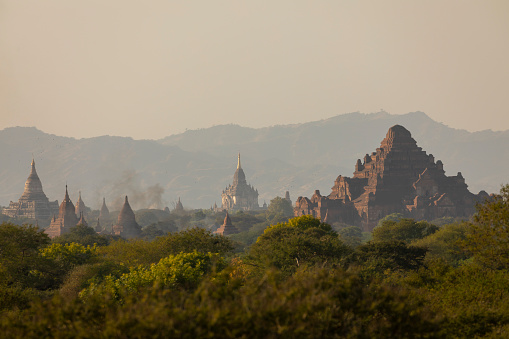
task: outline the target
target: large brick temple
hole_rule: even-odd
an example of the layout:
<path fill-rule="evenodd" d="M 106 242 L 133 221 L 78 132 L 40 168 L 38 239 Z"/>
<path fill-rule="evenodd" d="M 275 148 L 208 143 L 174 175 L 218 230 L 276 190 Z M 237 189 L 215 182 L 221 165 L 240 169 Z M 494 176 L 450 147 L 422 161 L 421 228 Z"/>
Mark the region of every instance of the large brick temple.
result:
<path fill-rule="evenodd" d="M 470 217 L 474 212 L 476 203 L 489 196 L 483 191 L 476 195 L 470 192 L 461 173 L 454 176 L 446 176 L 441 160 L 435 161 L 433 154 L 428 154 L 419 147 L 409 131 L 402 126 L 396 125 L 389 129 L 379 148 L 370 155 L 366 154 L 363 161 L 357 160 L 353 177 L 338 176 L 329 196 L 322 196 L 317 189 L 311 198 L 299 197 L 294 210 L 295 216 L 312 215 L 328 223 L 336 222 L 359 226 L 366 231 L 372 231 L 380 219 L 391 213 L 401 213 L 406 216 L 418 220 L 431 220 L 444 217 Z"/>

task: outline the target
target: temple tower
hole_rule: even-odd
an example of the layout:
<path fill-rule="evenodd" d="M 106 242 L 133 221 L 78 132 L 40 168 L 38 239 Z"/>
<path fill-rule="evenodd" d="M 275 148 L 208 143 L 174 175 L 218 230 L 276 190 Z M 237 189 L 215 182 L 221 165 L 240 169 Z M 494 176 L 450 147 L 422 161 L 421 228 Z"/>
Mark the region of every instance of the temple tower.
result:
<path fill-rule="evenodd" d="M 109 210 L 106 205 L 105 200 L 104 196 L 102 206 L 100 210 L 99 218 L 104 224 L 109 218 Z"/>
<path fill-rule="evenodd" d="M 80 221 L 76 215 L 75 211 L 75 207 L 69 197 L 68 192 L 67 185 L 64 199 L 60 205 L 58 217 L 54 216 L 50 224 L 49 228 L 44 231 L 52 238 L 69 232 L 71 228 L 77 225 L 79 221 Z"/>
<path fill-rule="evenodd" d="M 141 229 L 140 225 L 136 222 L 134 213 L 130 206 L 128 201 L 128 197 L 126 195 L 124 204 L 118 216 L 117 224 L 113 226 L 113 234 L 121 236 L 125 238 L 132 238 L 137 236 L 141 233 Z"/>
<path fill-rule="evenodd" d="M 58 201 L 52 201 L 51 203 L 43 191 L 42 184 L 36 171 L 35 162 L 33 158 L 31 165 L 31 171 L 26 181 L 24 191 L 18 202 L 10 202 L 9 206 L 3 210 L 3 213 L 11 218 L 22 217 L 41 220 L 48 219 L 58 210 Z"/>
<path fill-rule="evenodd" d="M 225 189 L 222 193 L 222 209 L 229 210 L 254 210 L 259 209 L 258 200 L 258 191 L 253 187 L 247 183 L 245 174 L 241 166 L 240 153 L 238 155 L 238 161 L 237 168 L 234 174 L 233 183 L 227 187 Z"/>
<path fill-rule="evenodd" d="M 76 215 L 80 216 L 82 213 L 85 217 L 87 213 L 87 209 L 81 197 L 81 191 L 79 191 L 79 196 L 78 200 L 76 204 L 76 212 L 75 210 Z"/>
<path fill-rule="evenodd" d="M 239 231 L 232 223 L 229 215 L 227 211 L 226 214 L 223 224 L 213 233 L 218 234 L 225 236 L 233 234 L 239 233 Z"/>
<path fill-rule="evenodd" d="M 174 209 L 176 211 L 184 211 L 184 208 L 182 203 L 180 197 L 179 197 Z"/>

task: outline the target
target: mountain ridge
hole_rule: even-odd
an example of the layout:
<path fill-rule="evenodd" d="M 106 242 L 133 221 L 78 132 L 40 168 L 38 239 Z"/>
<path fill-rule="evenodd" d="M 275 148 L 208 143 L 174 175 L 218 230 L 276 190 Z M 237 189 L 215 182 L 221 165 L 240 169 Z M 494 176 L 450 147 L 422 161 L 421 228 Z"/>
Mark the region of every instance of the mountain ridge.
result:
<path fill-rule="evenodd" d="M 315 189 L 320 189 L 323 194 L 328 194 L 337 175 L 352 176 L 356 159 L 374 151 L 379 146 L 389 127 L 398 124 L 405 126 L 423 150 L 441 160 L 448 176 L 461 171 L 473 193 L 480 191 L 496 192 L 508 180 L 504 170 L 509 164 L 509 152 L 505 146 L 509 144 L 509 131 L 495 131 L 487 130 L 475 132 L 451 128 L 432 119 L 422 112 L 414 112 L 403 115 L 392 115 L 386 112 L 367 114 L 355 112 L 305 123 L 253 128 L 236 125 L 218 125 L 203 129 L 192 130 L 155 140 L 113 136 L 101 136 L 79 139 L 48 134 L 33 127 L 9 127 L 0 131 L 0 157 L 2 164 L 0 171 L 0 205 L 6 206 L 10 200 L 16 201 L 23 192 L 24 183 L 29 173 L 29 166 L 33 153 L 45 192 L 50 200 L 63 199 L 65 182 L 69 184 L 71 199 L 75 202 L 79 189 L 87 206 L 98 209 L 104 195 L 109 206 L 116 209 L 119 198 L 128 193 L 134 208 L 159 207 L 170 206 L 181 196 L 185 207 L 208 208 L 216 202 L 220 205 L 220 192 L 231 182 L 236 165 L 236 154 L 240 152 L 247 179 L 260 193 L 260 204 L 289 190 L 294 201 L 299 195 L 310 196 Z"/>

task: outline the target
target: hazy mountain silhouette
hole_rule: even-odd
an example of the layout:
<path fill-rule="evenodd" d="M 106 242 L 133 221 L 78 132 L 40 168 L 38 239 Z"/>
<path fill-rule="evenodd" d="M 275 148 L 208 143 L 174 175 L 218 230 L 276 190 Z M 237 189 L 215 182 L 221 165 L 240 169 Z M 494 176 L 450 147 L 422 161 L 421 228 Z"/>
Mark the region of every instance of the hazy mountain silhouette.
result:
<path fill-rule="evenodd" d="M 231 182 L 236 166 L 237 153 L 241 151 L 242 163 L 248 180 L 260 193 L 260 204 L 289 190 L 294 201 L 299 195 L 311 196 L 314 189 L 320 189 L 323 194 L 328 194 L 335 178 L 340 174 L 348 176 L 352 175 L 356 159 L 374 151 L 380 144 L 390 126 L 400 124 L 406 127 L 424 150 L 443 161 L 447 176 L 461 171 L 472 192 L 476 193 L 482 189 L 497 193 L 501 184 L 507 182 L 507 170 L 509 163 L 509 131 L 500 132 L 486 131 L 472 133 L 451 128 L 434 121 L 421 112 L 397 115 L 381 112 L 374 114 L 354 113 L 336 116 L 329 119 L 300 124 L 278 126 L 256 129 L 230 125 L 215 126 L 207 129 L 191 130 L 156 141 L 106 136 L 82 139 L 67 138 L 44 133 L 35 128 L 17 127 L 0 130 L 0 205 L 7 205 L 10 200 L 17 200 L 23 191 L 24 183 L 29 173 L 32 153 L 45 191 L 50 200 L 62 199 L 67 181 L 73 202 L 77 200 L 78 190 L 82 190 L 82 198 L 89 207 L 98 208 L 104 195 L 111 209 L 118 208 L 123 196 L 128 194 L 133 208 L 159 207 L 170 206 L 180 196 L 185 207 L 208 207 L 216 202 L 220 204 L 220 192 Z"/>

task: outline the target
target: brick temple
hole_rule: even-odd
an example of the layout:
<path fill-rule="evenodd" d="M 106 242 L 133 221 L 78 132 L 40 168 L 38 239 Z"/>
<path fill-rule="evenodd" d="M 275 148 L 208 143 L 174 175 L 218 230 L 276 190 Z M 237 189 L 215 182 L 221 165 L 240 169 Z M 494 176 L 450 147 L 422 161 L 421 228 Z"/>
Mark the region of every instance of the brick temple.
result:
<path fill-rule="evenodd" d="M 79 218 L 76 214 L 76 208 L 69 197 L 68 190 L 66 185 L 65 195 L 60 205 L 59 209 L 58 218 L 55 214 L 51 221 L 50 225 L 45 231 L 51 238 L 60 236 L 64 234 L 69 233 L 72 228 L 80 224 L 88 226 L 81 212 Z"/>
<path fill-rule="evenodd" d="M 128 197 L 126 195 L 124 204 L 118 216 L 116 225 L 112 226 L 112 234 L 120 236 L 124 238 L 132 238 L 136 237 L 141 234 L 142 229 L 140 225 L 136 222 L 135 215 L 128 201 Z"/>
<path fill-rule="evenodd" d="M 476 203 L 489 196 L 483 191 L 476 195 L 470 192 L 460 171 L 454 176 L 446 176 L 442 161 L 434 159 L 432 154 L 428 154 L 419 147 L 409 131 L 402 126 L 396 125 L 389 129 L 379 148 L 370 155 L 366 154 L 363 160 L 357 160 L 353 177 L 338 176 L 329 196 L 322 196 L 317 189 L 311 198 L 299 197 L 294 210 L 295 216 L 312 215 L 328 223 L 342 223 L 359 226 L 366 231 L 372 231 L 380 219 L 389 214 L 398 213 L 417 220 L 431 220 L 444 217 L 470 217 L 474 212 Z"/>

